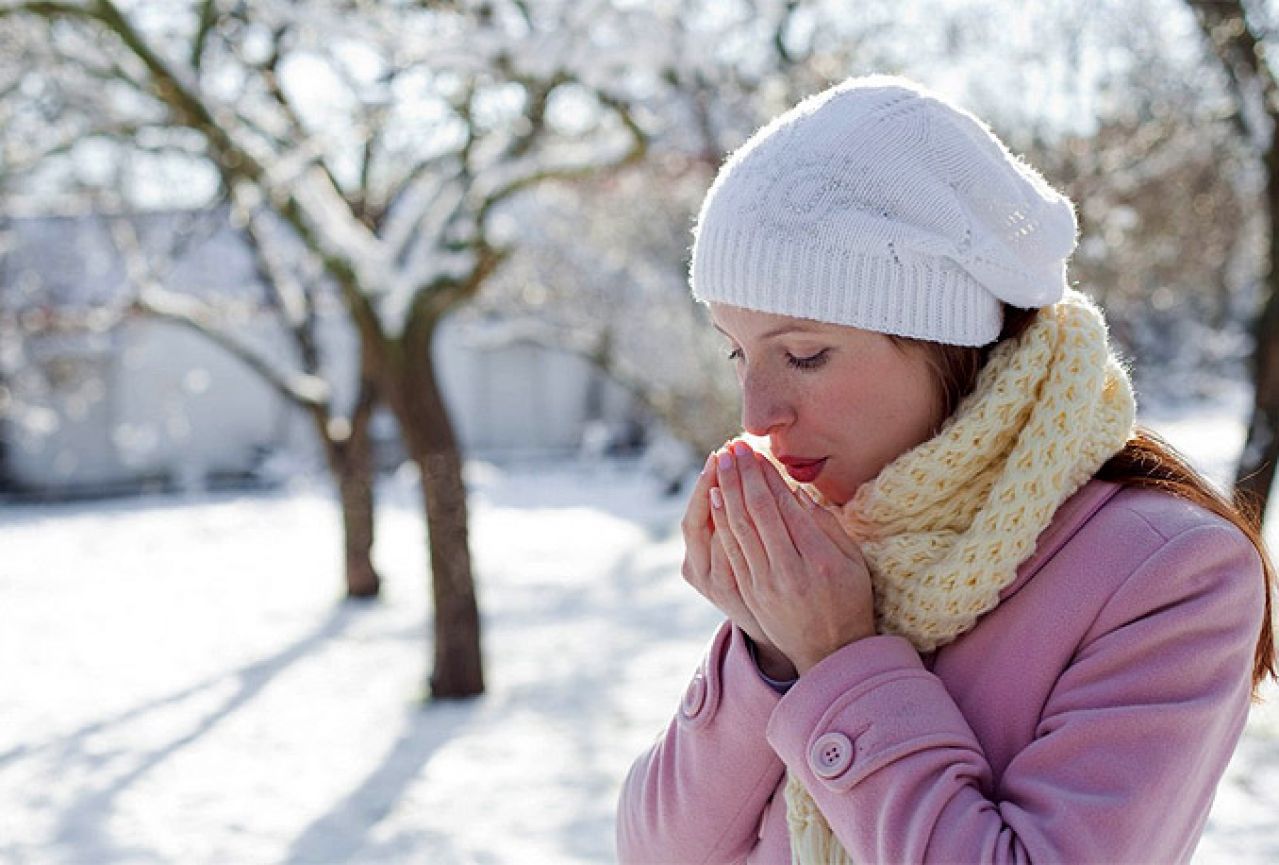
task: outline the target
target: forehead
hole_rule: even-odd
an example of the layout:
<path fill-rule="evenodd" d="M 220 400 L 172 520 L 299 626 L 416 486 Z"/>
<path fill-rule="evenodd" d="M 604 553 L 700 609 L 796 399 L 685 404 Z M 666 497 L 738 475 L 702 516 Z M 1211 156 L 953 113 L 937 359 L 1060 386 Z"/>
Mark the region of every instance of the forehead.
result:
<path fill-rule="evenodd" d="M 785 333 L 805 333 L 830 335 L 848 328 L 812 320 L 747 309 L 720 303 L 711 302 L 710 307 L 711 324 L 725 334 L 740 339 L 765 339 Z"/>

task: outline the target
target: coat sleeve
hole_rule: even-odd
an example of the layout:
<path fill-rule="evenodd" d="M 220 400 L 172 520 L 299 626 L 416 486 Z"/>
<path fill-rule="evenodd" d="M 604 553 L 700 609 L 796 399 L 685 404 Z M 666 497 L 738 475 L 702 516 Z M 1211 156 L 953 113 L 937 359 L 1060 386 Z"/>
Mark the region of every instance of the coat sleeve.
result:
<path fill-rule="evenodd" d="M 726 620 L 716 633 L 706 657 L 687 688 L 678 711 L 659 740 L 634 763 L 622 786 L 617 825 L 617 860 L 624 865 L 657 865 L 742 862 L 757 840 L 760 819 L 785 769 L 765 739 L 765 726 L 781 695 L 763 680 L 751 658 L 744 634 Z"/>
<path fill-rule="evenodd" d="M 940 680 L 925 668 L 909 643 L 897 636 L 878 636 L 849 645 L 812 668 L 778 703 L 766 736 L 789 768 L 799 776 L 854 862 L 920 862 L 1019 863 L 1042 862 L 1183 862 L 1189 860 L 1202 829 L 1211 798 L 1242 731 L 1249 705 L 1252 660 L 1263 605 L 1260 557 L 1245 537 L 1231 526 L 1202 522 L 1162 542 L 1105 602 L 1079 648 L 1050 693 L 1032 742 L 1008 763 L 996 789 L 989 764 L 968 723 Z"/>

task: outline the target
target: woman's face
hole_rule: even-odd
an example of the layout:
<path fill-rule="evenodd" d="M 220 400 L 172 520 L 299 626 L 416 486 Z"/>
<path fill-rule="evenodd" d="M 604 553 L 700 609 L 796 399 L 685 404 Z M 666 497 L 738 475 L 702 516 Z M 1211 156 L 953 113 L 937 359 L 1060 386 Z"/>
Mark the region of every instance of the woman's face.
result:
<path fill-rule="evenodd" d="M 735 365 L 742 396 L 742 425 L 749 434 L 768 437 L 773 455 L 786 465 L 794 479 L 811 484 L 836 505 L 849 501 L 860 485 L 875 477 L 884 466 L 906 451 L 931 437 L 943 419 L 940 387 L 922 351 L 897 346 L 888 336 L 870 331 L 710 303 L 712 323 L 729 339 L 729 356 Z"/>

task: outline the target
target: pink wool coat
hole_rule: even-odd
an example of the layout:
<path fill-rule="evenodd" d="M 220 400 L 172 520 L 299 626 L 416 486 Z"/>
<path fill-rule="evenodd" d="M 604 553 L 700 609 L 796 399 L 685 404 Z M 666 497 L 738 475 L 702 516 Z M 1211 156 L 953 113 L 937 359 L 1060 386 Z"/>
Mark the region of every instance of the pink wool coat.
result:
<path fill-rule="evenodd" d="M 621 863 L 790 863 L 783 785 L 786 768 L 801 778 L 855 863 L 1167 863 L 1188 861 L 1204 828 L 1214 791 L 1243 729 L 1249 706 L 1251 666 L 1264 603 L 1260 556 L 1237 528 L 1200 508 L 1167 495 L 1093 480 L 1063 505 L 996 608 L 956 641 L 922 657 L 900 636 L 882 635 L 858 641 L 827 657 L 782 695 L 760 676 L 739 629 L 722 625 L 664 735 L 635 762 L 623 786 L 617 830 Z"/>

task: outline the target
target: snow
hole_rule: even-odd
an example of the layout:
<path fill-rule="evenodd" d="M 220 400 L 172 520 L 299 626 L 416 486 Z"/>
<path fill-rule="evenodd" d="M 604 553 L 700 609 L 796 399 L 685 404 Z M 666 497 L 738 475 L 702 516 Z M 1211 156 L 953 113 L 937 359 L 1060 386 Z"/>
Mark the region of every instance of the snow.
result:
<path fill-rule="evenodd" d="M 29 863 L 262 862 L 323 863 L 603 863 L 612 861 L 613 807 L 626 767 L 668 721 L 719 617 L 679 578 L 681 496 L 662 498 L 660 480 L 621 462 L 496 466 L 473 460 L 466 466 L 472 505 L 472 543 L 485 628 L 489 693 L 465 704 L 423 705 L 420 700 L 427 666 L 425 548 L 412 476 L 396 473 L 380 487 L 377 560 L 386 582 L 381 602 L 340 604 L 338 516 L 327 488 L 312 480 L 277 492 L 156 497 L 75 504 L 6 506 L 0 513 L 0 653 L 6 660 L 0 691 L 0 861 Z M 1256 710 L 1223 784 L 1195 862 L 1243 864 L 1279 861 L 1279 717 L 1274 701 Z M 1159 418 L 1159 427 L 1211 471 L 1225 472 L 1242 438 L 1235 405 L 1210 413 Z"/>

